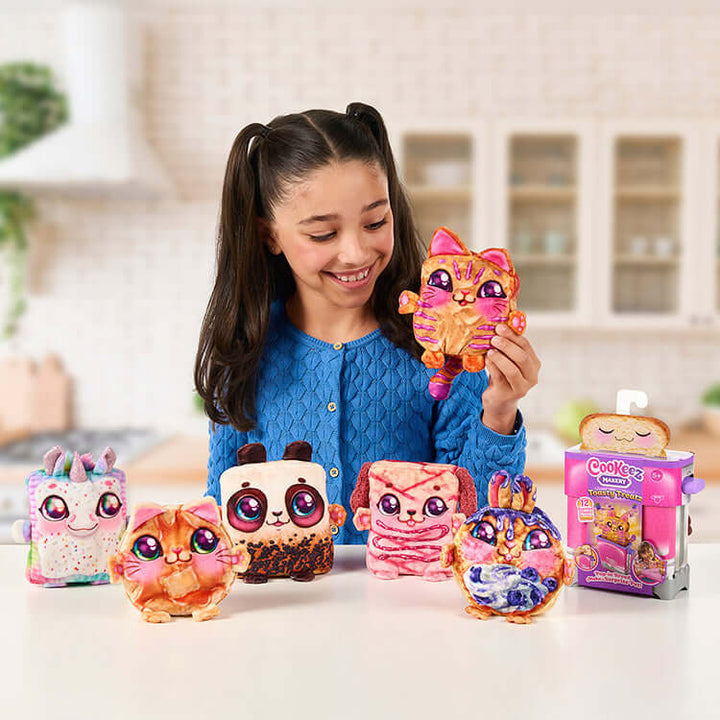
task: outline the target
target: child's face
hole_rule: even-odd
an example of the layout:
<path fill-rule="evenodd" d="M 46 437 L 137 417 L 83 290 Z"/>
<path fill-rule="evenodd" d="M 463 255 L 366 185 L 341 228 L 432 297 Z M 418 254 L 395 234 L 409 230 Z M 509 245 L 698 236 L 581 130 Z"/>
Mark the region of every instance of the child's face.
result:
<path fill-rule="evenodd" d="M 286 199 L 274 209 L 274 219 L 270 224 L 269 249 L 276 254 L 284 254 L 294 275 L 300 299 L 305 307 L 311 310 L 323 307 L 356 308 L 365 306 L 370 299 L 377 278 L 389 263 L 393 250 L 393 217 L 389 202 L 387 177 L 378 166 L 357 161 L 328 164 L 315 171 L 304 180 L 291 187 Z"/>

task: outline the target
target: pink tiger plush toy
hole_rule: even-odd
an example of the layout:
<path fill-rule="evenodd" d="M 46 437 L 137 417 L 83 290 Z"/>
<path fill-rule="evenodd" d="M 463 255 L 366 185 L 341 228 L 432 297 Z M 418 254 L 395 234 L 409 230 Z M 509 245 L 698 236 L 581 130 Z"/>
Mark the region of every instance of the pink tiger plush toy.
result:
<path fill-rule="evenodd" d="M 433 235 L 428 256 L 422 268 L 420 295 L 404 290 L 399 299 L 399 313 L 405 314 L 413 313 L 413 326 L 416 339 L 425 350 L 421 358 L 426 367 L 438 369 L 429 382 L 429 392 L 435 400 L 445 400 L 449 395 L 452 382 L 461 371 L 480 372 L 485 366 L 485 357 L 497 324 L 506 323 L 519 335 L 526 329 L 526 316 L 515 308 L 520 284 L 509 255 L 504 249 L 493 248 L 477 253 L 471 252 L 453 232 L 441 226 Z"/>

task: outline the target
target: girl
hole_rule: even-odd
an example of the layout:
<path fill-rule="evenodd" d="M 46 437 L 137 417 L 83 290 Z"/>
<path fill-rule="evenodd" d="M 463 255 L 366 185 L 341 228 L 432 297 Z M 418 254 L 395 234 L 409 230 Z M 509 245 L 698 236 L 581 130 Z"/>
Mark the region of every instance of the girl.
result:
<path fill-rule="evenodd" d="M 421 350 L 413 338 L 411 318 L 397 314 L 398 298 L 403 289 L 418 290 L 424 251 L 405 192 L 400 183 L 383 120 L 373 107 L 353 102 L 344 114 L 319 109 L 275 118 L 269 125 L 249 124 L 236 137 L 226 166 L 217 251 L 217 275 L 202 327 L 194 379 L 211 422 L 208 491 L 220 503 L 219 475 L 236 463 L 236 450 L 247 442 L 263 442 L 269 460 L 280 459 L 287 442 L 306 439 L 328 474 L 328 500 L 349 508 L 349 499 L 362 462 L 386 459 L 451 463 L 466 467 L 475 479 L 482 500 L 490 474 L 499 468 L 518 474 L 524 467 L 525 431 L 516 404 L 537 381 L 540 363 L 528 341 L 502 325 L 487 356 L 487 372 L 462 374 L 456 379 L 448 401 L 434 402 L 427 390 L 430 372 L 419 361 Z M 366 539 L 347 521 L 336 541 L 361 544 Z"/>

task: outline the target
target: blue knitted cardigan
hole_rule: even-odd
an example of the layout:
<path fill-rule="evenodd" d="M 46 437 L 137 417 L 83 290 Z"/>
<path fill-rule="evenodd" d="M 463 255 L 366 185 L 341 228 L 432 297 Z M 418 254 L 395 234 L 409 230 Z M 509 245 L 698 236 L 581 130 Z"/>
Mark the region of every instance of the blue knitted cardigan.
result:
<path fill-rule="evenodd" d="M 280 459 L 288 442 L 305 439 L 313 447 L 313 459 L 326 470 L 328 501 L 344 505 L 349 515 L 335 541 L 352 545 L 367 542 L 367 532 L 359 532 L 353 527 L 349 499 L 362 463 L 384 459 L 448 463 L 466 467 L 476 481 L 480 504 L 485 504 L 489 476 L 498 469 L 506 469 L 512 475 L 524 471 L 526 436 L 520 412 L 512 435 L 500 435 L 481 424 L 481 396 L 488 382 L 486 373 L 462 373 L 454 382 L 449 399 L 437 403 L 428 393 L 428 381 L 433 372 L 383 336 L 379 329 L 362 338 L 342 344 L 330 344 L 307 335 L 291 325 L 282 302 L 274 302 L 265 353 L 259 369 L 256 400 L 257 414 L 256 428 L 243 433 L 228 425 L 210 425 L 207 493 L 220 502 L 220 474 L 236 464 L 236 450 L 246 443 L 260 442 L 266 446 L 268 460 Z"/>

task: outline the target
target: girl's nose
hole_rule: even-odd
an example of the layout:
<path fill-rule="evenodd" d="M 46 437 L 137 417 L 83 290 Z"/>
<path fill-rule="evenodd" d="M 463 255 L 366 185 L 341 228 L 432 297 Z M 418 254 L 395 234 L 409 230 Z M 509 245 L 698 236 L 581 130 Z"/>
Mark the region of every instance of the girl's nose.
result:
<path fill-rule="evenodd" d="M 342 235 L 338 256 L 338 259 L 347 265 L 358 269 L 365 259 L 365 253 L 363 240 L 358 232 L 348 231 Z"/>

